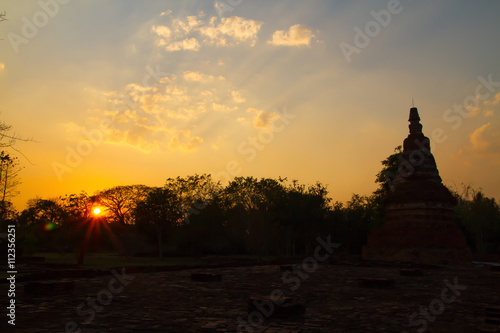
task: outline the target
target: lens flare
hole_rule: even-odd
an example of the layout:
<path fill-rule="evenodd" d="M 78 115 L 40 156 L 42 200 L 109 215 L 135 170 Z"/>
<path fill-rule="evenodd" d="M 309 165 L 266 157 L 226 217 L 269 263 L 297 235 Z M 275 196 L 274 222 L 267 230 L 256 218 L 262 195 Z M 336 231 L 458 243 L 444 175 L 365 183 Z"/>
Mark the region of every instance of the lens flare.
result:
<path fill-rule="evenodd" d="M 51 222 L 47 223 L 43 226 L 43 228 L 45 231 L 49 231 L 55 228 L 55 224 Z"/>

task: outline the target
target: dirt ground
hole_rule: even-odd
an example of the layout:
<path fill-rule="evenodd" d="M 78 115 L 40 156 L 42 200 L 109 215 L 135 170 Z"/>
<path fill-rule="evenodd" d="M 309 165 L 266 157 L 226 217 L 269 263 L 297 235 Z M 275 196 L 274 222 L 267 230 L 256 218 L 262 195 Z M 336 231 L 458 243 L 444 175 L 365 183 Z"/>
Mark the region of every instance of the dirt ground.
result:
<path fill-rule="evenodd" d="M 485 324 L 485 307 L 500 305 L 500 273 L 479 267 L 422 267 L 423 276 L 400 276 L 400 266 L 356 263 L 305 265 L 290 273 L 283 272 L 278 265 L 187 270 L 157 273 L 130 273 L 119 271 L 92 278 L 73 278 L 75 285 L 74 291 L 63 294 L 47 294 L 28 298 L 23 290 L 26 283 L 18 282 L 16 332 L 122 332 L 326 332 L 481 332 L 480 328 L 495 326 Z M 275 318 L 272 314 L 262 322 L 263 314 L 248 312 L 248 299 L 252 296 L 268 296 L 279 292 L 305 305 L 304 315 L 295 314 L 288 318 Z M 359 285 L 359 278 L 385 278 L 394 280 L 394 286 L 387 288 L 366 288 Z M 221 281 L 195 282 L 190 279 L 193 272 L 222 274 Z M 89 303 L 89 297 L 97 300 L 93 309 Z M 268 306 L 263 309 L 267 314 L 271 313 Z"/>

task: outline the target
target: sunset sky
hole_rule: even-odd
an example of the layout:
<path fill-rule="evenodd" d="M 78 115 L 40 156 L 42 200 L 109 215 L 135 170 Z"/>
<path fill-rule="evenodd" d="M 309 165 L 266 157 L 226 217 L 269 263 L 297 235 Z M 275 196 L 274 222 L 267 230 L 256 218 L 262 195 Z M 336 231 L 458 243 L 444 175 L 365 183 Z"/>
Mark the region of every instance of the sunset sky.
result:
<path fill-rule="evenodd" d="M 408 134 L 408 115 L 413 99 L 422 119 L 424 134 L 432 140 L 432 150 L 445 185 L 460 187 L 461 182 L 484 190 L 485 194 L 500 200 L 500 2 L 496 1 L 267 1 L 243 0 L 194 1 L 0 1 L 0 12 L 6 11 L 8 21 L 0 22 L 0 120 L 12 125 L 18 135 L 36 140 L 15 144 L 24 154 L 21 193 L 13 202 L 21 210 L 28 199 L 94 191 L 118 185 L 142 184 L 161 187 L 167 178 L 209 172 L 221 176 L 288 177 L 309 185 L 318 181 L 328 185 L 332 199 L 346 202 L 353 193 L 368 195 L 377 187 L 374 181 L 383 161 Z"/>

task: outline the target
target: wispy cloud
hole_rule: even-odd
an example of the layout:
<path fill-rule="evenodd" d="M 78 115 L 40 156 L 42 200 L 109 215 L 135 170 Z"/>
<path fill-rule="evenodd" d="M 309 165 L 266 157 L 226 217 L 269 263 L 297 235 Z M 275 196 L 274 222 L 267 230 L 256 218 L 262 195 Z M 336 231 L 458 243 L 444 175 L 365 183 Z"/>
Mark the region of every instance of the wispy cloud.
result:
<path fill-rule="evenodd" d="M 127 84 L 121 90 L 111 91 L 101 91 L 94 89 L 87 89 L 92 93 L 96 94 L 96 99 L 100 98 L 106 106 L 88 111 L 88 123 L 87 128 L 95 127 L 98 122 L 104 118 L 110 119 L 113 125 L 107 137 L 107 142 L 117 144 L 126 144 L 144 151 L 150 151 L 156 149 L 166 150 L 195 151 L 205 139 L 195 131 L 202 114 L 204 121 L 215 122 L 236 120 L 238 113 L 230 114 L 233 112 L 247 109 L 246 100 L 223 76 L 195 71 L 185 71 L 178 75 L 171 75 L 163 77 L 153 86 L 146 86 L 135 82 Z M 264 126 L 267 120 L 266 115 L 257 114 L 262 119 L 256 124 Z M 68 124 L 69 128 L 76 128 L 74 124 Z"/>

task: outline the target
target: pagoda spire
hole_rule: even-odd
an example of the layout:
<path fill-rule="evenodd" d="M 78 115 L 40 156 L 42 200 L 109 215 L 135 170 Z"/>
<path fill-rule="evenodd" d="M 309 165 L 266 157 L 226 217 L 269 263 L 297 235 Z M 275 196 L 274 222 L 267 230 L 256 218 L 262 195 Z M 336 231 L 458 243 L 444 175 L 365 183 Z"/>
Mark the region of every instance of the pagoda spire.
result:
<path fill-rule="evenodd" d="M 403 143 L 403 152 L 401 159 L 400 166 L 397 173 L 395 181 L 396 186 L 401 183 L 405 183 L 414 179 L 425 180 L 440 183 L 442 182 L 436 164 L 434 157 L 431 152 L 430 142 L 429 138 L 424 135 L 422 131 L 423 126 L 420 122 L 420 116 L 416 107 L 411 107 L 409 115 L 409 134 Z"/>
<path fill-rule="evenodd" d="M 421 134 L 423 126 L 421 125 L 418 110 L 416 107 L 412 107 L 410 110 L 409 120 L 410 124 L 409 126 L 410 134 Z"/>

